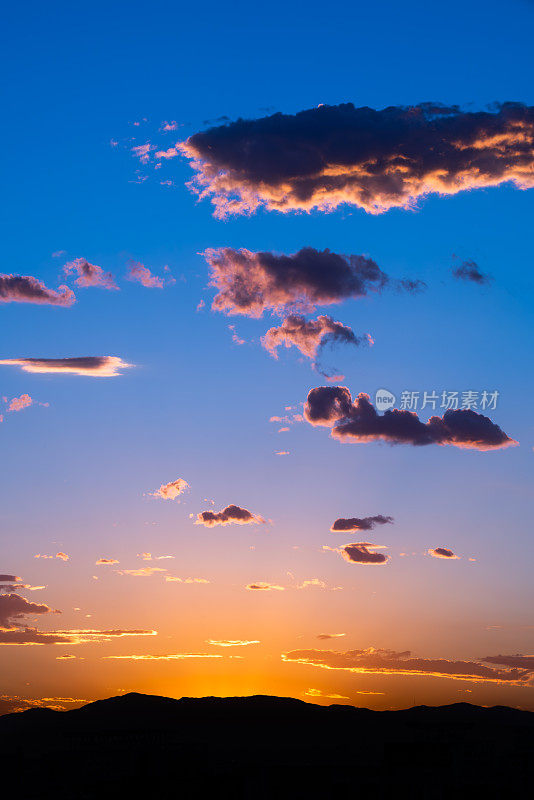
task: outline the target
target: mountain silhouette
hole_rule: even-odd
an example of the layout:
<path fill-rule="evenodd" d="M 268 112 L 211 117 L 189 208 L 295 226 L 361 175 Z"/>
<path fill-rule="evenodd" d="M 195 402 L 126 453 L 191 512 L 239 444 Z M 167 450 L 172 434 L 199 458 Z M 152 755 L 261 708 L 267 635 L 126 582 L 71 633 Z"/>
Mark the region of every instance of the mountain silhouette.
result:
<path fill-rule="evenodd" d="M 336 798 L 411 798 L 425 800 L 459 798 L 503 798 L 527 795 L 534 785 L 534 713 L 506 707 L 488 708 L 462 703 L 436 707 L 421 706 L 399 711 L 375 711 L 343 705 L 320 706 L 295 699 L 266 696 L 223 698 L 214 697 L 177 699 L 132 693 L 93 702 L 80 708 L 67 711 L 37 708 L 0 717 L 0 752 L 11 776 L 16 775 L 17 796 L 27 800 L 55 797 L 59 800 L 105 798 L 231 798 L 237 800 Z"/>

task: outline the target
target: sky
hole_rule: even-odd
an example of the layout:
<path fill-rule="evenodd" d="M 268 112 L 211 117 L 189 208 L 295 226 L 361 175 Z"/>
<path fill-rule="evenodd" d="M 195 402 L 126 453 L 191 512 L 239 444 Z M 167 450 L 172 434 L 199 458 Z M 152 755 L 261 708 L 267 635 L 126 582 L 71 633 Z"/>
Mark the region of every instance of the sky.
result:
<path fill-rule="evenodd" d="M 534 193 L 534 122 L 531 51 L 534 5 L 527 1 L 458 3 L 303 3 L 179 5 L 157 1 L 148 8 L 140 3 L 30 3 L 5 11 L 1 50 L 6 80 L 2 89 L 5 204 L 2 219 L 0 394 L 2 485 L 0 563 L 1 713 L 41 704 L 64 708 L 130 690 L 172 696 L 269 694 L 383 709 L 464 701 L 534 709 L 534 638 L 530 488 L 533 456 L 531 223 Z"/>

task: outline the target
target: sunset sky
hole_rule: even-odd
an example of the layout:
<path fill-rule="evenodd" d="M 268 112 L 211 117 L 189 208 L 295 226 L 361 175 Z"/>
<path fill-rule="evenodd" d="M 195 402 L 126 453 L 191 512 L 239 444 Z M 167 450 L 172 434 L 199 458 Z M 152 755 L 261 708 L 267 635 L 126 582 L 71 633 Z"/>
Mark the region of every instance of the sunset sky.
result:
<path fill-rule="evenodd" d="M 531 501 L 533 426 L 531 235 L 534 191 L 533 2 L 438 3 L 359 3 L 156 3 L 29 3 L 6 10 L 2 34 L 5 186 L 0 284 L 0 429 L 2 476 L 0 567 L 0 714 L 38 704 L 64 708 L 131 690 L 171 696 L 272 694 L 381 709 L 464 701 L 534 709 L 534 640 Z M 380 407 L 377 391 L 392 402 Z"/>

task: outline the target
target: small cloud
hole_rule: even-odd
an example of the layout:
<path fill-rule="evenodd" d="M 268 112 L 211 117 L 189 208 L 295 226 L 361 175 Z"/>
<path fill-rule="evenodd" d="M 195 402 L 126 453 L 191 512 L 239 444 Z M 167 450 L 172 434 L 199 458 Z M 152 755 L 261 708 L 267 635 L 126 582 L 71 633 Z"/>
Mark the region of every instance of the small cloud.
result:
<path fill-rule="evenodd" d="M 20 411 L 31 406 L 35 401 L 28 395 L 30 394 L 25 393 L 20 395 L 20 397 L 14 397 L 10 402 L 8 408 L 8 412 L 15 412 Z"/>
<path fill-rule="evenodd" d="M 212 640 L 210 639 L 205 642 L 213 646 L 225 647 L 237 647 L 253 645 L 262 643 L 258 640 Z"/>
<path fill-rule="evenodd" d="M 177 654 L 171 654 L 151 655 L 147 654 L 133 655 L 125 655 L 105 656 L 101 657 L 104 659 L 117 660 L 127 660 L 140 661 L 147 660 L 151 661 L 154 660 L 158 661 L 175 660 L 217 658 L 222 658 L 222 654 L 190 653 L 179 653 Z"/>
<path fill-rule="evenodd" d="M 90 287 L 98 287 L 110 290 L 117 290 L 118 286 L 114 283 L 114 278 L 111 272 L 106 272 L 99 266 L 89 263 L 85 258 L 77 258 L 64 265 L 63 270 L 65 275 L 75 274 L 77 276 L 74 282 L 77 286 L 85 288 Z"/>
<path fill-rule="evenodd" d="M 47 304 L 66 307 L 71 306 L 77 301 L 73 291 L 65 285 L 60 285 L 58 290 L 48 289 L 43 282 L 32 276 L 24 276 L 9 274 L 0 274 L 0 303 L 14 302 L 40 304 Z"/>
<path fill-rule="evenodd" d="M 323 546 L 323 550 L 328 550 L 339 553 L 344 559 L 350 563 L 355 563 L 365 565 L 384 565 L 390 560 L 390 556 L 382 553 L 373 552 L 386 546 L 382 545 L 377 545 L 366 542 L 348 543 L 340 548 L 332 548 L 327 546 Z"/>
<path fill-rule="evenodd" d="M 37 374 L 72 374 L 99 377 L 113 377 L 119 375 L 120 370 L 134 366 L 125 362 L 121 358 L 113 356 L 88 356 L 84 357 L 71 357 L 54 359 L 50 358 L 29 358 L 7 359 L 0 360 L 0 365 L 19 366 L 25 372 Z"/>
<path fill-rule="evenodd" d="M 437 558 L 447 559 L 450 560 L 459 559 L 460 557 L 451 550 L 446 548 L 440 547 L 436 547 L 438 548 L 430 549 L 427 551 L 430 556 Z"/>
<path fill-rule="evenodd" d="M 189 488 L 189 484 L 183 478 L 179 478 L 166 484 L 161 485 L 159 489 L 152 493 L 149 493 L 151 496 L 166 500 L 173 500 L 185 492 Z"/>
<path fill-rule="evenodd" d="M 188 577 L 184 578 L 176 576 L 166 575 L 164 580 L 167 582 L 173 582 L 189 584 L 208 584 L 211 582 L 207 579 L 203 578 Z"/>
<path fill-rule="evenodd" d="M 276 450 L 275 455 L 280 456 L 285 456 L 290 454 L 290 451 L 277 451 Z"/>
<path fill-rule="evenodd" d="M 245 588 L 248 590 L 269 591 L 277 590 L 275 591 L 283 591 L 284 587 L 274 584 L 266 582 L 257 582 L 248 584 Z"/>
<path fill-rule="evenodd" d="M 134 569 L 126 570 L 117 570 L 117 573 L 123 575 L 128 575 L 136 577 L 148 577 L 153 575 L 157 573 L 166 572 L 167 570 L 162 568 L 154 567 L 145 567 L 143 568 Z"/>
<path fill-rule="evenodd" d="M 340 638 L 346 636 L 346 633 L 324 633 L 316 635 L 316 638 L 322 640 L 326 640 L 334 638 Z"/>
<path fill-rule="evenodd" d="M 307 688 L 302 694 L 309 697 L 329 699 L 349 700 L 351 698 L 333 693 L 332 694 L 324 693 L 321 689 Z"/>
<path fill-rule="evenodd" d="M 246 509 L 240 507 L 233 504 L 232 503 L 219 512 L 205 511 L 198 514 L 195 524 L 209 527 L 213 527 L 217 525 L 237 524 L 241 525 L 250 524 L 264 524 L 265 520 L 261 516 L 254 514 Z"/>
<path fill-rule="evenodd" d="M 146 288 L 163 288 L 165 284 L 164 279 L 155 275 L 145 266 L 139 262 L 131 261 L 129 265 L 127 276 L 127 280 L 139 283 Z"/>
<path fill-rule="evenodd" d="M 330 529 L 331 532 L 343 532 L 361 530 L 367 531 L 373 529 L 378 525 L 393 523 L 393 516 L 376 515 L 375 516 L 360 518 L 338 518 L 332 525 Z"/>
<path fill-rule="evenodd" d="M 100 557 L 95 563 L 95 565 L 109 565 L 118 564 L 119 562 L 118 560 L 111 558 Z"/>
<path fill-rule="evenodd" d="M 475 261 L 471 260 L 466 260 L 459 266 L 451 270 L 453 275 L 457 279 L 462 280 L 482 285 L 489 284 L 492 280 L 491 276 L 482 272 Z"/>
<path fill-rule="evenodd" d="M 150 156 L 150 152 L 155 149 L 149 142 L 142 145 L 132 146 L 131 150 L 134 154 L 140 161 L 143 165 L 149 162 Z"/>

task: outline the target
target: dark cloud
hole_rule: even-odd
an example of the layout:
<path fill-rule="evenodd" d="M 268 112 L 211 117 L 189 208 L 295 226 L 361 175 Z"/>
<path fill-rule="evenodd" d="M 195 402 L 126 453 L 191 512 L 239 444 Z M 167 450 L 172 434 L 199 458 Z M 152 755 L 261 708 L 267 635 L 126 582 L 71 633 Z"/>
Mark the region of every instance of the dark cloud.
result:
<path fill-rule="evenodd" d="M 529 655 L 516 654 L 512 655 L 506 655 L 488 656 L 482 659 L 482 661 L 498 665 L 502 665 L 513 668 L 529 670 L 534 672 L 534 655 Z"/>
<path fill-rule="evenodd" d="M 457 267 L 452 269 L 452 273 L 455 278 L 476 283 L 480 285 L 489 284 L 492 279 L 488 274 L 484 274 L 479 268 L 476 262 L 471 260 L 467 260 Z"/>
<path fill-rule="evenodd" d="M 200 524 L 208 527 L 212 527 L 217 525 L 238 524 L 242 525 L 247 524 L 262 524 L 266 522 L 262 517 L 232 503 L 219 512 L 205 511 L 198 514 L 195 524 Z"/>
<path fill-rule="evenodd" d="M 345 636 L 347 634 L 343 633 L 337 633 L 329 634 L 327 633 L 317 634 L 316 638 L 322 640 L 326 640 L 334 638 L 340 638 Z"/>
<path fill-rule="evenodd" d="M 10 574 L 0 574 L 0 582 L 4 583 L 5 582 L 14 582 L 19 581 L 22 579 L 18 576 L 17 576 Z"/>
<path fill-rule="evenodd" d="M 284 661 L 311 665 L 317 667 L 366 674 L 413 675 L 421 675 L 476 682 L 491 682 L 507 684 L 524 684 L 530 680 L 534 671 L 534 664 L 530 663 L 526 666 L 496 669 L 476 661 L 450 660 L 439 658 L 432 659 L 413 657 L 410 651 L 399 652 L 383 649 L 368 648 L 360 650 L 339 651 L 323 650 L 295 650 L 281 655 Z"/>
<path fill-rule="evenodd" d="M 455 560 L 460 558 L 451 550 L 447 548 L 442 547 L 438 547 L 433 549 L 429 549 L 428 552 L 429 555 L 436 558 L 449 559 Z"/>
<path fill-rule="evenodd" d="M 64 373 L 100 377 L 112 377 L 120 374 L 119 370 L 132 366 L 118 357 L 112 356 L 88 356 L 84 357 L 62 358 L 57 359 L 45 358 L 20 358 L 0 360 L 0 365 L 19 366 L 23 371 L 31 373 Z"/>
<path fill-rule="evenodd" d="M 401 290 L 417 291 L 423 285 L 417 281 L 392 281 L 373 260 L 362 255 L 340 255 L 329 250 L 319 251 L 309 246 L 291 255 L 281 255 L 269 252 L 254 252 L 244 249 L 223 248 L 206 250 L 204 255 L 211 269 L 211 285 L 218 290 L 211 307 L 228 315 L 244 315 L 257 318 L 266 310 L 280 312 L 289 311 L 308 311 L 319 305 L 329 305 L 341 302 L 346 299 L 362 297 L 373 291 L 380 291 L 389 285 Z"/>
<path fill-rule="evenodd" d="M 377 525 L 393 523 L 393 517 L 380 515 L 370 516 L 372 517 L 358 518 L 337 518 L 330 528 L 331 532 L 364 530 L 363 531 L 371 530 Z"/>
<path fill-rule="evenodd" d="M 15 593 L 0 595 L 0 628 L 8 629 L 13 628 L 23 627 L 19 621 L 26 615 L 37 615 L 51 613 L 52 609 L 45 604 L 40 604 L 34 603 Z"/>
<path fill-rule="evenodd" d="M 390 560 L 390 556 L 377 552 L 373 552 L 377 549 L 382 549 L 382 545 L 375 545 L 368 542 L 360 542 L 356 543 L 350 543 L 345 545 L 340 548 L 331 548 L 341 554 L 347 562 L 368 565 L 384 565 Z"/>
<path fill-rule="evenodd" d="M 73 305 L 76 300 L 74 293 L 69 287 L 62 285 L 56 290 L 47 288 L 43 282 L 31 276 L 24 276 L 0 274 L 0 302 L 22 302 L 38 304 L 48 304 L 67 307 Z"/>
<path fill-rule="evenodd" d="M 494 186 L 510 181 L 521 189 L 534 186 L 534 108 L 516 103 L 497 104 L 492 111 L 466 112 L 455 106 L 447 107 L 429 102 L 410 107 L 396 106 L 378 110 L 346 103 L 334 106 L 323 105 L 291 115 L 279 113 L 255 120 L 240 120 L 194 134 L 178 147 L 198 173 L 189 186 L 203 198 L 210 197 L 219 217 L 237 213 L 251 213 L 259 207 L 285 212 L 318 209 L 329 212 L 342 204 L 354 205 L 372 213 L 382 213 L 393 207 L 413 208 L 419 199 L 429 194 L 452 195 L 464 190 Z"/>
<path fill-rule="evenodd" d="M 357 346 L 364 344 L 372 344 L 371 336 L 357 336 L 351 328 L 325 315 L 321 315 L 315 320 L 308 320 L 299 314 L 289 314 L 280 326 L 270 328 L 262 338 L 262 344 L 274 357 L 278 357 L 277 348 L 283 345 L 287 348 L 294 346 L 304 355 L 314 360 L 314 366 L 317 366 L 316 358 L 319 351 L 326 346 L 341 343 Z"/>
<path fill-rule="evenodd" d="M 390 444 L 410 444 L 416 446 L 435 444 L 482 450 L 502 448 L 517 444 L 487 417 L 470 409 L 446 410 L 443 417 L 433 416 L 425 423 L 420 420 L 416 413 L 405 410 L 390 409 L 380 416 L 366 394 L 360 393 L 353 402 L 351 394 L 347 387 L 316 387 L 309 392 L 304 409 L 305 418 L 312 424 L 330 427 L 332 436 L 340 440 L 359 442 L 384 441 Z"/>

